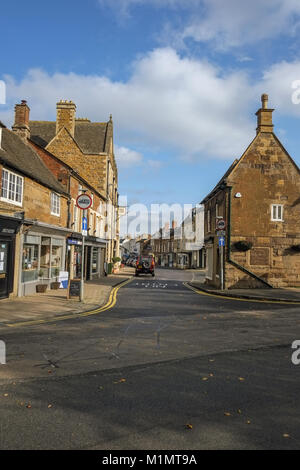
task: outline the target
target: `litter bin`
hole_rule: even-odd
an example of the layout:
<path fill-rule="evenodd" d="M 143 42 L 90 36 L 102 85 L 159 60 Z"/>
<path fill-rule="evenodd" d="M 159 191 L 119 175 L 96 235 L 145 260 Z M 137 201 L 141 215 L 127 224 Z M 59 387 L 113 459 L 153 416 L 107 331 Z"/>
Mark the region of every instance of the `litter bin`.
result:
<path fill-rule="evenodd" d="M 108 274 L 112 274 L 112 271 L 113 263 L 108 263 Z"/>

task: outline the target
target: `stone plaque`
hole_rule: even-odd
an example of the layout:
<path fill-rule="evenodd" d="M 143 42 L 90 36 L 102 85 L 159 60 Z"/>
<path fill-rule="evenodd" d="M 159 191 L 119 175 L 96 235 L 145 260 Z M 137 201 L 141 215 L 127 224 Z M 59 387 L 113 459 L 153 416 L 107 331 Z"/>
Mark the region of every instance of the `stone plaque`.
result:
<path fill-rule="evenodd" d="M 264 266 L 269 265 L 269 248 L 252 248 L 250 252 L 250 263 L 251 265 L 255 265 Z"/>

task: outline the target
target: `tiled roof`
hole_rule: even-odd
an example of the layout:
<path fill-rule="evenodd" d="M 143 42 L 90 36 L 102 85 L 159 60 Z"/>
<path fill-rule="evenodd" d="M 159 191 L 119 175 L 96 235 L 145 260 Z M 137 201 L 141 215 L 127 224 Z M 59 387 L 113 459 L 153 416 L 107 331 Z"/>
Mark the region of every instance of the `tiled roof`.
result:
<path fill-rule="evenodd" d="M 2 139 L 0 151 L 0 161 L 1 161 L 12 169 L 16 170 L 28 177 L 37 181 L 43 185 L 59 193 L 66 194 L 64 187 L 56 180 L 54 176 L 46 166 L 35 151 L 33 150 L 31 146 L 25 144 L 21 138 L 15 133 L 3 127 L 2 132 Z"/>
<path fill-rule="evenodd" d="M 100 123 L 80 120 L 75 122 L 75 132 L 74 139 L 84 154 L 97 154 L 107 152 L 107 147 L 109 128 L 108 123 Z M 56 136 L 56 122 L 46 121 L 30 121 L 29 124 L 31 135 L 31 139 L 41 147 L 46 147 L 51 140 Z"/>

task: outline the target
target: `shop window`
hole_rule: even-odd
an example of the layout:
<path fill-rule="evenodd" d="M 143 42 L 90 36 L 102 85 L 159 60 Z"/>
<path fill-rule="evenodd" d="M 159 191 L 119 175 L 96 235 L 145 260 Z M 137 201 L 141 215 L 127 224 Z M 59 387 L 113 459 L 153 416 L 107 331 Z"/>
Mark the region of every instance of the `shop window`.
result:
<path fill-rule="evenodd" d="M 48 237 L 42 237 L 41 248 L 40 266 L 40 270 L 43 271 L 43 277 L 47 278 L 49 277 L 50 263 L 50 238 Z"/>
<path fill-rule="evenodd" d="M 55 193 L 51 193 L 51 214 L 53 215 L 60 216 L 60 196 Z"/>
<path fill-rule="evenodd" d="M 1 195 L 1 199 L 16 205 L 22 205 L 23 191 L 23 177 L 17 175 L 7 170 L 3 169 L 2 172 L 2 182 Z"/>
<path fill-rule="evenodd" d="M 92 273 L 97 273 L 98 271 L 98 264 L 99 252 L 98 248 L 93 248 L 92 257 Z"/>
<path fill-rule="evenodd" d="M 58 276 L 57 271 L 60 271 L 62 267 L 63 249 L 63 247 L 62 246 L 58 246 L 52 245 L 52 249 L 51 268 L 51 276 L 52 278 Z"/>
<path fill-rule="evenodd" d="M 38 279 L 38 255 L 39 249 L 38 245 L 28 244 L 24 244 L 23 248 L 22 267 L 22 282 L 27 282 L 34 281 Z"/>

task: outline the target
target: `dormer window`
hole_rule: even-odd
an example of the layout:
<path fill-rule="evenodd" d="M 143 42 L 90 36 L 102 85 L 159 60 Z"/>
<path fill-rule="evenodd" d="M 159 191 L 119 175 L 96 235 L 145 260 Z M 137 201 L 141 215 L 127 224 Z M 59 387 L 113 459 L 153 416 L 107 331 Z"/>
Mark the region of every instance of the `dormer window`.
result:
<path fill-rule="evenodd" d="M 1 199 L 3 201 L 8 202 L 22 207 L 23 191 L 24 178 L 8 170 L 4 169 L 2 171 Z"/>

